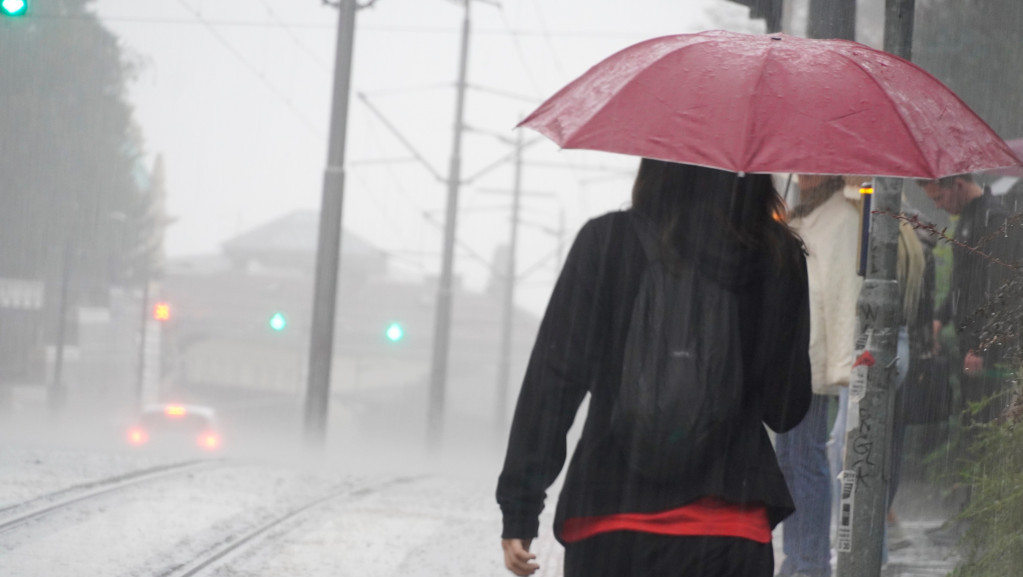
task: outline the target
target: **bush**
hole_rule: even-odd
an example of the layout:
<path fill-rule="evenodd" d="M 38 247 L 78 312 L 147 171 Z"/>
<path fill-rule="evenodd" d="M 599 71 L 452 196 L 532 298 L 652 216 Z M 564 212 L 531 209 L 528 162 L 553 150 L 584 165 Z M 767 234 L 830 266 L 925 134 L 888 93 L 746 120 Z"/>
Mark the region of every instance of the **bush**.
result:
<path fill-rule="evenodd" d="M 968 524 L 960 545 L 963 560 L 952 575 L 964 577 L 1001 577 L 1018 574 L 1023 564 L 1023 533 L 1020 529 L 1020 521 L 1023 517 L 1023 424 L 1019 421 L 1023 413 L 1023 404 L 1018 394 L 1005 418 L 985 425 L 978 425 L 973 445 L 973 459 L 960 474 L 972 490 L 971 500 L 959 517 Z"/>

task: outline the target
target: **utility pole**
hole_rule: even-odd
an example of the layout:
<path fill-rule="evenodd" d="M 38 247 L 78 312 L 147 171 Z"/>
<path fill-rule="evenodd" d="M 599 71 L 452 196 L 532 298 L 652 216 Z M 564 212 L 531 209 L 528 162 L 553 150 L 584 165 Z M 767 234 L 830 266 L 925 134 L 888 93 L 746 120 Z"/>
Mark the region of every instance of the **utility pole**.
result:
<path fill-rule="evenodd" d="M 338 0 L 339 13 L 327 164 L 324 175 L 319 227 L 305 410 L 305 440 L 307 445 L 320 448 L 325 444 L 329 396 L 338 279 L 345 172 L 344 165 L 348 107 L 357 4 L 355 0 Z"/>
<path fill-rule="evenodd" d="M 142 269 L 142 284 L 138 349 L 137 353 L 135 409 L 140 412 L 143 408 L 145 396 L 145 384 L 147 343 L 149 320 L 149 306 L 151 283 L 151 270 L 150 256 L 147 251 Z"/>
<path fill-rule="evenodd" d="M 856 8 L 856 2 L 849 0 L 809 0 L 809 10 L 807 26 L 807 37 L 820 39 L 837 38 L 855 40 Z"/>
<path fill-rule="evenodd" d="M 516 265 L 517 245 L 521 200 L 522 153 L 523 149 L 522 131 L 518 130 L 517 135 L 514 174 L 513 195 L 510 237 L 503 295 L 502 324 L 501 345 L 496 392 L 495 415 L 494 423 L 499 436 L 506 430 L 508 406 L 508 394 L 510 378 L 510 361 L 514 322 L 514 292 L 516 281 Z"/>
<path fill-rule="evenodd" d="M 850 379 L 844 465 L 842 474 L 836 547 L 838 577 L 875 577 L 880 574 L 888 508 L 887 495 L 891 477 L 891 435 L 894 412 L 899 303 L 899 291 L 896 279 L 898 220 L 885 213 L 899 213 L 901 201 L 902 178 L 875 178 L 871 210 L 881 214 L 871 214 L 866 273 L 857 305 L 855 365 Z"/>
<path fill-rule="evenodd" d="M 438 289 L 427 423 L 427 437 L 429 449 L 439 451 L 443 432 L 446 380 L 451 324 L 453 288 L 453 265 L 461 171 L 461 140 L 464 129 L 464 109 L 470 28 L 470 5 L 472 0 L 464 0 L 464 11 L 452 150 L 447 183 L 447 201 L 441 271 Z"/>
<path fill-rule="evenodd" d="M 65 240 L 63 249 L 61 282 L 59 296 L 55 349 L 52 381 L 47 395 L 49 408 L 54 413 L 63 408 L 67 392 L 63 380 L 63 372 L 69 292 L 73 263 L 72 264 L 73 255 L 72 240 L 69 235 Z"/>
<path fill-rule="evenodd" d="M 880 575 L 889 504 L 887 498 L 893 464 L 891 451 L 896 389 L 896 361 L 900 304 L 897 270 L 899 221 L 890 215 L 900 213 L 903 178 L 875 178 L 870 220 L 866 275 L 857 305 L 856 360 L 850 381 L 848 415 L 837 543 L 837 577 L 874 577 Z M 884 51 L 910 59 L 915 0 L 887 0 Z"/>
<path fill-rule="evenodd" d="M 886 0 L 884 31 L 884 50 L 907 60 L 912 60 L 912 46 L 915 17 L 915 0 Z"/>

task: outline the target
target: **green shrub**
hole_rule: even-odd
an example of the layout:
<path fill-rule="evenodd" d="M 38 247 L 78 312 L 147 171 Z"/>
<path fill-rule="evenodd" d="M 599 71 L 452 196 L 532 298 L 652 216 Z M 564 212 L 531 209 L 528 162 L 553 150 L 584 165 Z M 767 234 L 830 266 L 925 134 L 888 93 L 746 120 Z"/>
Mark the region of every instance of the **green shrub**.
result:
<path fill-rule="evenodd" d="M 1023 563 L 1023 530 L 1019 527 L 1023 516 L 1023 423 L 1020 418 L 1023 414 L 1023 398 L 1017 394 L 1004 418 L 982 425 L 977 425 L 973 435 L 972 457 L 959 472 L 962 479 L 971 489 L 971 498 L 959 517 L 967 526 L 959 547 L 963 559 L 953 575 L 960 577 L 1001 577 L 1019 574 Z"/>

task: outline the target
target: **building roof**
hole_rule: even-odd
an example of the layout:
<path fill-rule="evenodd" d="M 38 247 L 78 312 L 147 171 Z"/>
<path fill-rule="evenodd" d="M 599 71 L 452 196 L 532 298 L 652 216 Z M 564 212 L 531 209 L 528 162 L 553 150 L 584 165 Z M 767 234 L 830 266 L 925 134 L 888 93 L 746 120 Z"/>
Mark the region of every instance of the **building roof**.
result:
<path fill-rule="evenodd" d="M 318 242 L 319 212 L 310 210 L 299 210 L 267 222 L 222 243 L 223 252 L 233 259 L 242 260 L 278 260 L 278 258 L 296 255 L 315 255 Z M 345 257 L 358 257 L 380 259 L 382 252 L 360 237 L 344 229 L 342 233 L 341 250 Z"/>

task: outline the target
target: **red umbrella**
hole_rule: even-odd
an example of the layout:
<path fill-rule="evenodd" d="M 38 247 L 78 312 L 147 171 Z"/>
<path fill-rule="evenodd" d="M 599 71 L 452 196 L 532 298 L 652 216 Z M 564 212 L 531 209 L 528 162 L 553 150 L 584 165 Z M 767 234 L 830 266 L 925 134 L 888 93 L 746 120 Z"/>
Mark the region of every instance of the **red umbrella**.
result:
<path fill-rule="evenodd" d="M 1007 176 L 1017 178 L 1023 178 L 1023 167 L 1017 166 L 997 169 L 989 171 L 990 174 L 998 176 Z M 1019 157 L 1023 157 L 1023 138 L 1007 140 L 1006 142 L 1014 153 Z"/>
<path fill-rule="evenodd" d="M 754 35 L 712 31 L 656 38 L 633 45 L 605 59 L 551 97 L 521 123 L 544 134 L 564 148 L 592 149 L 714 167 L 737 172 L 781 172 L 930 178 L 1022 164 L 1003 140 L 947 87 L 914 63 L 852 41 L 803 39 L 782 34 Z"/>

